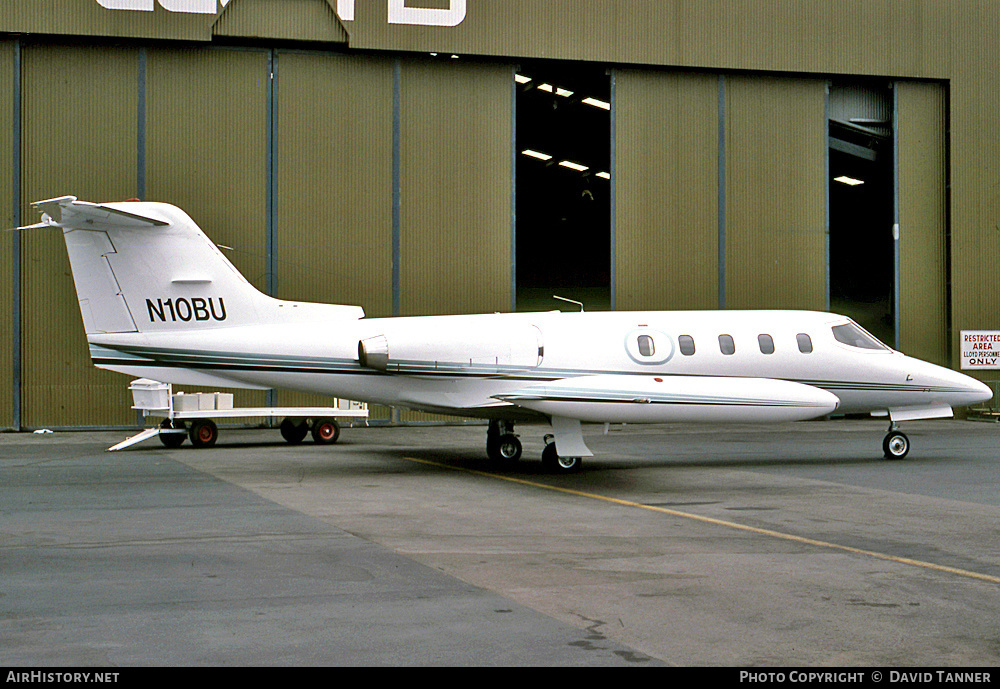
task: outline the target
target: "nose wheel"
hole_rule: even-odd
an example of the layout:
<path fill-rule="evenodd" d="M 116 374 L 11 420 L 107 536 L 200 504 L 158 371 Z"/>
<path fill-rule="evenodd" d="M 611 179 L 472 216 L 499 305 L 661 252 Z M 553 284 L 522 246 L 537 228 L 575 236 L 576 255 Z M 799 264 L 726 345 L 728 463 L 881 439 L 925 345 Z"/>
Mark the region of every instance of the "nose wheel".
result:
<path fill-rule="evenodd" d="M 883 441 L 883 445 L 884 457 L 889 460 L 899 460 L 904 458 L 910 450 L 910 441 L 906 435 L 893 426 L 891 426 Z"/>
<path fill-rule="evenodd" d="M 574 473 L 580 470 L 582 463 L 582 457 L 574 457 L 560 456 L 557 451 L 555 442 L 547 442 L 542 453 L 542 462 L 545 469 L 551 473 L 562 474 Z"/>

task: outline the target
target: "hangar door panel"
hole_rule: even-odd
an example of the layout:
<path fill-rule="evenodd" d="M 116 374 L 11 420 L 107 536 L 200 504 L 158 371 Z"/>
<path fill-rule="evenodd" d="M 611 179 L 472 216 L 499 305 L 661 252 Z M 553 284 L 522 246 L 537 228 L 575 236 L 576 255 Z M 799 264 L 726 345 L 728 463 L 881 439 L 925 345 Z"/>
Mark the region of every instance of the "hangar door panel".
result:
<path fill-rule="evenodd" d="M 136 195 L 137 134 L 136 130 L 138 50 L 47 45 L 25 45 L 22 51 L 21 223 L 37 223 L 39 215 L 28 206 L 29 202 L 72 193 L 82 199 L 102 201 L 125 199 Z M 22 424 L 28 427 L 132 423 L 134 419 L 126 376 L 96 369 L 90 361 L 78 301 L 60 232 L 21 232 Z"/>
<path fill-rule="evenodd" d="M 363 306 L 368 317 L 392 316 L 392 108 L 393 66 L 388 60 L 313 53 L 281 52 L 278 56 L 276 170 L 279 198 L 275 236 L 277 298 Z"/>
<path fill-rule="evenodd" d="M 946 168 L 947 94 L 941 84 L 918 82 L 897 82 L 895 86 L 897 133 L 899 252 L 899 346 L 907 354 L 944 365 L 948 365 L 947 242 L 947 177 Z"/>
<path fill-rule="evenodd" d="M 511 110 L 512 68 L 500 65 L 464 64 L 454 60 L 403 62 L 401 68 L 400 121 L 400 195 L 400 315 L 507 311 L 511 306 Z"/>
<path fill-rule="evenodd" d="M 8 306 L 0 311 L 0 385 L 0 429 L 14 427 L 14 350 L 21 346 L 15 339 L 13 324 L 14 318 L 10 305 L 14 303 L 13 262 L 15 243 L 15 233 L 7 232 L 0 240 L 0 302 Z M 13 41 L 1 41 L 0 46 L 0 150 L 11 151 L 13 147 L 13 126 L 14 84 L 13 73 L 15 62 Z M 8 160 L 0 165 L 0 216 L 8 227 L 20 224 L 13 206 L 13 164 Z"/>
<path fill-rule="evenodd" d="M 265 210 L 267 163 L 267 53 L 261 50 L 183 49 L 149 50 L 147 73 L 147 198 L 164 199 L 186 211 L 214 242 L 238 249 L 228 256 L 245 277 L 260 290 L 266 291 L 265 231 Z"/>
<path fill-rule="evenodd" d="M 826 82 L 814 79 L 756 77 L 725 77 L 725 287 L 726 308 L 761 308 L 824 309 L 826 302 L 826 112 Z"/>
<path fill-rule="evenodd" d="M 615 72 L 616 116 L 616 167 L 615 270 L 616 308 L 624 310 L 713 309 L 718 307 L 718 117 L 719 77 L 712 75 L 623 70 Z"/>

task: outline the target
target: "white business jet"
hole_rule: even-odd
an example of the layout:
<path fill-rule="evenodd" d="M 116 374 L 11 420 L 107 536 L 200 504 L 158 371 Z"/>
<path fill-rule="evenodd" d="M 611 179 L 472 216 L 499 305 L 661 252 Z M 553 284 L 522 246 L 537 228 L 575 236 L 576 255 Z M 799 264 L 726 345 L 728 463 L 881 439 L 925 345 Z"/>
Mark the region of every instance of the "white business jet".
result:
<path fill-rule="evenodd" d="M 896 427 L 898 421 L 952 416 L 952 409 L 991 399 L 989 387 L 967 376 L 893 351 L 846 317 L 827 313 L 792 311 L 552 312 L 366 319 L 361 307 L 274 300 L 252 286 L 183 210 L 167 204 L 146 202 L 90 203 L 68 196 L 32 204 L 43 215 L 36 227 L 60 227 L 66 243 L 92 360 L 98 367 L 167 383 L 262 389 L 290 389 L 424 411 L 488 419 L 487 452 L 497 462 L 514 462 L 523 450 L 513 425 L 522 421 L 547 421 L 551 427 L 541 459 L 555 472 L 575 471 L 590 453 L 582 437 L 581 423 L 772 422 L 812 419 L 836 412 L 887 415 L 891 423 L 882 447 L 887 458 L 904 458 L 911 443 Z"/>

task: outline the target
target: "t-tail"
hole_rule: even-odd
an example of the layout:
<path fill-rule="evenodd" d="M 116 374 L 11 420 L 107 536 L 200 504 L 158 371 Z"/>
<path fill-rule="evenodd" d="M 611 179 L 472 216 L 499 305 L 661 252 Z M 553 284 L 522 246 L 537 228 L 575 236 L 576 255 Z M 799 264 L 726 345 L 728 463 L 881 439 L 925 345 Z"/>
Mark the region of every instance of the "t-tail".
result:
<path fill-rule="evenodd" d="M 85 330 L 90 341 L 109 334 L 152 333 L 296 322 L 315 317 L 357 319 L 365 315 L 360 307 L 282 301 L 263 294 L 246 279 L 185 212 L 169 204 L 135 201 L 99 204 L 78 201 L 73 195 L 32 203 L 43 215 L 39 226 L 61 227 L 66 244 Z"/>

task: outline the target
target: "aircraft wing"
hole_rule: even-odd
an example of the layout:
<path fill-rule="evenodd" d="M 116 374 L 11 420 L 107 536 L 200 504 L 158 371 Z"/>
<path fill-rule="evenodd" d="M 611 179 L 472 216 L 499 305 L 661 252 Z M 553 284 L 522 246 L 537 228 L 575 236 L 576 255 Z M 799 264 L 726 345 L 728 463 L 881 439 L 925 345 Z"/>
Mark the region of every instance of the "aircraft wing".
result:
<path fill-rule="evenodd" d="M 121 227 L 164 226 L 169 224 L 167 220 L 149 215 L 139 215 L 123 209 L 117 204 L 97 204 L 79 201 L 73 196 L 65 196 L 32 203 L 31 205 L 43 214 L 43 221 L 65 228 L 99 229 L 101 227 Z"/>
<path fill-rule="evenodd" d="M 831 393 L 816 387 L 790 381 L 764 378 L 661 375 L 602 374 L 561 379 L 496 395 L 497 399 L 552 416 L 597 423 L 654 423 L 678 421 L 705 422 L 744 422 L 805 420 L 830 414 L 839 406 L 839 399 Z"/>

